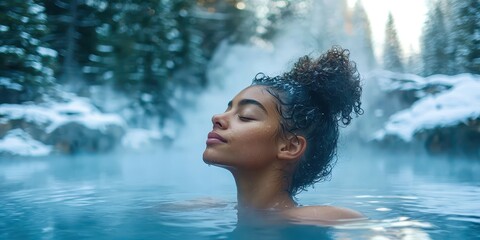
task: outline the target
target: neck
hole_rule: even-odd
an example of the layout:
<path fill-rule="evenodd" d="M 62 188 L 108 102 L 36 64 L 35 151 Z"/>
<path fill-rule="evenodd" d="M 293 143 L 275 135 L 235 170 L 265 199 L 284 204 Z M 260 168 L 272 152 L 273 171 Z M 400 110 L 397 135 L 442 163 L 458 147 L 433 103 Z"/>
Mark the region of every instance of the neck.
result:
<path fill-rule="evenodd" d="M 239 212 L 242 211 L 280 210 L 294 207 L 296 204 L 288 192 L 289 180 L 283 175 L 285 175 L 283 171 L 276 168 L 272 168 L 270 169 L 266 169 L 254 171 L 248 170 L 243 171 L 239 170 L 232 170 L 232 173 L 235 179 L 237 187 L 237 194 L 238 208 Z"/>

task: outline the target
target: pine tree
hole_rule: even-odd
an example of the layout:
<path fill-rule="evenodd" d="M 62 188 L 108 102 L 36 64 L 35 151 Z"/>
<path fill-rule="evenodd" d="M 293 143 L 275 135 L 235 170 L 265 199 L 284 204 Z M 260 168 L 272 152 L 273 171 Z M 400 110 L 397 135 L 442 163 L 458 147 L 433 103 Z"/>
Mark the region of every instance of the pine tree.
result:
<path fill-rule="evenodd" d="M 92 60 L 88 58 L 95 48 L 96 38 L 95 28 L 100 24 L 97 12 L 103 7 L 93 4 L 97 1 L 79 0 L 44 0 L 46 11 L 48 18 L 48 25 L 51 30 L 49 35 L 46 37 L 46 41 L 59 53 L 58 62 L 59 60 L 59 67 L 56 72 L 57 79 L 62 82 L 73 86 L 73 90 L 79 90 L 85 84 L 81 69 Z"/>
<path fill-rule="evenodd" d="M 108 1 L 106 8 L 101 15 L 102 25 L 97 28 L 98 40 L 96 50 L 90 55 L 90 59 L 96 59 L 96 61 L 84 67 L 84 72 L 94 78 L 96 82 L 111 84 L 116 88 L 127 94 L 132 98 L 138 100 L 132 102 L 132 108 L 140 108 L 146 115 L 168 117 L 173 111 L 169 103 L 170 92 L 174 87 L 178 87 L 178 84 L 170 82 L 173 72 L 183 64 L 186 58 L 181 55 L 182 50 L 187 47 L 179 28 L 176 18 L 179 14 L 180 9 L 175 9 L 175 1 L 162 1 L 151 0 L 147 1 Z"/>
<path fill-rule="evenodd" d="M 198 2 L 211 2 L 204 5 L 219 4 L 215 2 L 227 2 L 231 5 L 235 6 L 235 11 L 226 12 L 229 16 L 227 21 L 235 23 L 233 35 L 228 40 L 241 43 L 247 42 L 253 39 L 260 39 L 268 41 L 273 39 L 277 34 L 282 31 L 292 18 L 301 16 L 303 18 L 302 12 L 298 6 L 306 4 L 307 0 L 285 1 L 268 1 L 246 0 L 204 0 Z M 238 6 L 241 10 L 239 11 Z"/>
<path fill-rule="evenodd" d="M 34 101 L 40 97 L 55 81 L 53 69 L 57 54 L 54 50 L 50 49 L 43 39 L 49 31 L 46 25 L 46 17 L 43 6 L 34 2 L 33 0 L 0 1 L 0 8 L 0 45 L 0 98 L 1 102 L 11 102 Z M 21 93 L 17 96 L 8 96 L 8 86 L 15 88 Z"/>
<path fill-rule="evenodd" d="M 347 0 L 335 1 L 328 1 L 322 0 L 320 1 L 311 1 L 311 5 L 310 13 L 307 14 L 312 17 L 308 21 L 311 25 L 309 31 L 316 40 L 319 49 L 327 49 L 334 45 L 342 45 L 346 44 L 346 39 L 348 39 L 346 31 L 347 26 L 346 17 L 348 15 Z"/>
<path fill-rule="evenodd" d="M 416 52 L 413 48 L 413 46 L 410 46 L 410 53 L 408 57 L 405 66 L 406 64 L 406 69 L 408 69 L 408 72 L 411 73 L 418 75 L 422 75 L 423 73 L 423 65 L 421 53 Z"/>
<path fill-rule="evenodd" d="M 448 49 L 448 39 L 446 38 L 447 34 L 444 17 L 443 13 L 441 9 L 440 2 L 436 2 L 432 9 L 430 9 L 423 31 L 421 42 L 422 47 L 423 75 L 427 76 L 435 74 L 449 74 L 448 67 L 449 58 Z"/>
<path fill-rule="evenodd" d="M 106 84 L 113 86 L 133 99 L 131 107 L 142 113 L 137 115 L 159 116 L 159 124 L 163 125 L 164 119 L 177 115 L 172 102 L 181 101 L 178 96 L 187 89 L 194 89 L 205 85 L 205 68 L 218 43 L 231 34 L 234 29 L 230 28 L 234 24 L 228 15 L 221 11 L 233 11 L 234 5 L 224 1 L 216 3 L 209 1 L 209 6 L 197 5 L 188 0 L 180 0 L 176 1 L 168 0 L 152 0 L 146 1 L 136 0 L 128 1 L 113 0 L 95 2 L 106 6 L 99 14 L 101 25 L 96 28 L 97 38 L 95 51 L 90 54 L 89 59 L 93 60 L 83 68 L 83 72 L 97 83 Z"/>
<path fill-rule="evenodd" d="M 447 55 L 447 74 L 457 74 L 459 69 L 455 60 L 455 55 L 456 47 L 453 42 L 453 23 L 455 18 L 454 13 L 454 9 L 451 7 L 456 4 L 454 2 L 459 0 L 437 0 L 444 17 L 444 23 L 447 34 L 444 36 L 447 42 L 447 46 L 445 50 Z"/>
<path fill-rule="evenodd" d="M 386 22 L 385 38 L 383 56 L 383 64 L 385 69 L 397 72 L 404 72 L 404 67 L 402 61 L 402 52 L 395 26 L 393 17 L 391 13 L 389 13 L 387 23 Z"/>
<path fill-rule="evenodd" d="M 370 70 L 374 68 L 376 64 L 374 53 L 370 23 L 366 12 L 361 1 L 357 1 L 354 7 L 353 12 L 352 21 L 353 34 L 353 38 L 355 42 L 352 46 L 360 52 L 362 57 L 360 61 L 364 69 Z"/>
<path fill-rule="evenodd" d="M 451 42 L 453 50 L 452 52 L 454 60 L 456 64 L 456 73 L 466 72 L 480 74 L 480 2 L 477 0 L 458 0 L 456 1 L 450 1 L 453 19 L 451 19 L 452 23 L 450 34 L 451 34 Z"/>

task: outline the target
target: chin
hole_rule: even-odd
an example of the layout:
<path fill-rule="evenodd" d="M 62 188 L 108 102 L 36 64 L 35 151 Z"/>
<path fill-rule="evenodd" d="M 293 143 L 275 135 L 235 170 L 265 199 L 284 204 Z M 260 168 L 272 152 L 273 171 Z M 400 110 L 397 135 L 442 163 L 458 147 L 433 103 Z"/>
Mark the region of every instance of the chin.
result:
<path fill-rule="evenodd" d="M 212 156 L 209 156 L 212 154 L 209 154 L 208 150 L 205 150 L 203 154 L 203 161 L 207 164 L 215 164 L 216 162 Z"/>
<path fill-rule="evenodd" d="M 204 164 L 205 163 L 210 165 L 215 163 L 210 160 L 210 159 L 203 157 Z"/>
<path fill-rule="evenodd" d="M 203 159 L 204 163 L 211 165 L 222 165 L 222 162 L 220 161 L 216 161 L 218 160 L 209 157 L 205 157 L 204 155 Z"/>
<path fill-rule="evenodd" d="M 203 154 L 203 160 L 205 164 L 211 165 L 228 169 L 231 168 L 231 167 L 219 158 L 217 157 L 211 156 L 206 150 Z"/>

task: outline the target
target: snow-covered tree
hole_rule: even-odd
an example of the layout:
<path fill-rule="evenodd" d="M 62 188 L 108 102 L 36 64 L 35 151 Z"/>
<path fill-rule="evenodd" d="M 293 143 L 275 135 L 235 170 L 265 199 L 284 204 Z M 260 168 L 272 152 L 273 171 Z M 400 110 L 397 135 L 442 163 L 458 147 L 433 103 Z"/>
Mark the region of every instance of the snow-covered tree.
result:
<path fill-rule="evenodd" d="M 55 81 L 53 67 L 57 56 L 57 52 L 49 48 L 43 40 L 48 32 L 47 21 L 43 6 L 32 0 L 0 1 L 0 31 L 0 98 L 1 102 L 11 102 L 34 101 L 44 93 Z M 10 90 L 16 90 L 18 94 L 12 95 Z"/>
<path fill-rule="evenodd" d="M 455 1 L 450 1 L 450 7 L 452 12 L 451 27 L 450 31 L 453 57 L 456 64 L 456 73 L 463 72 L 468 72 L 478 74 L 480 74 L 480 1 L 476 0 L 457 0 Z"/>
<path fill-rule="evenodd" d="M 371 70 L 375 67 L 376 63 L 373 46 L 371 29 L 369 20 L 366 12 L 361 1 L 357 1 L 354 7 L 353 12 L 351 23 L 352 24 L 353 40 L 354 42 L 350 48 L 354 47 L 360 52 L 359 57 L 362 57 L 358 61 L 363 69 Z"/>
<path fill-rule="evenodd" d="M 59 54 L 58 59 L 59 65 L 56 71 L 57 78 L 60 82 L 68 84 L 73 87 L 72 90 L 78 90 L 85 84 L 83 75 L 80 69 L 91 61 L 89 58 L 90 54 L 95 48 L 96 38 L 95 28 L 100 24 L 98 17 L 98 13 L 103 7 L 95 3 L 98 1 L 80 0 L 43 0 L 48 18 L 48 26 L 51 31 L 47 37 L 45 38 L 52 48 L 56 50 Z"/>
<path fill-rule="evenodd" d="M 423 75 L 427 76 L 435 74 L 449 74 L 448 63 L 449 61 L 447 32 L 445 24 L 444 15 L 441 9 L 440 2 L 436 2 L 429 12 L 423 29 L 423 33 L 421 41 L 423 66 Z"/>
<path fill-rule="evenodd" d="M 444 23 L 447 34 L 444 36 L 447 42 L 447 47 L 445 50 L 448 56 L 447 63 L 447 74 L 457 74 L 459 69 L 455 60 L 455 53 L 456 47 L 453 43 L 453 19 L 455 18 L 454 14 L 454 10 L 451 6 L 455 5 L 455 1 L 459 0 L 437 0 L 444 18 Z M 431 7 L 436 6 L 433 4 L 428 5 Z"/>
<path fill-rule="evenodd" d="M 96 47 L 89 57 L 90 62 L 83 66 L 82 70 L 84 74 L 99 84 L 108 84 L 128 95 L 132 102 L 132 107 L 149 116 L 160 116 L 160 126 L 164 119 L 176 114 L 172 103 L 179 100 L 179 93 L 205 85 L 205 70 L 209 60 L 219 42 L 229 36 L 234 30 L 233 16 L 238 9 L 230 3 L 223 1 L 216 3 L 210 1 L 200 4 L 187 0 L 172 1 L 168 0 L 159 1 L 155 0 L 144 1 L 136 0 L 128 1 L 112 0 L 110 1 L 94 1 L 99 7 L 104 6 L 99 12 L 100 25 L 96 29 Z"/>
<path fill-rule="evenodd" d="M 421 53 L 416 52 L 413 47 L 414 46 L 410 46 L 409 54 L 406 60 L 405 66 L 409 73 L 412 73 L 418 75 L 422 75 L 423 73 L 423 62 L 422 58 Z"/>
<path fill-rule="evenodd" d="M 347 38 L 347 21 L 346 17 L 348 13 L 347 3 L 346 0 L 337 1 L 319 0 L 308 2 L 311 6 L 308 15 L 312 17 L 306 21 L 310 24 L 310 28 L 308 31 L 316 41 L 319 49 L 327 49 L 334 45 L 341 45 L 348 44 Z"/>
<path fill-rule="evenodd" d="M 402 61 L 402 51 L 396 29 L 393 17 L 391 13 L 389 13 L 388 18 L 386 25 L 385 32 L 385 39 L 383 51 L 383 65 L 385 69 L 397 72 L 404 72 L 404 67 Z"/>

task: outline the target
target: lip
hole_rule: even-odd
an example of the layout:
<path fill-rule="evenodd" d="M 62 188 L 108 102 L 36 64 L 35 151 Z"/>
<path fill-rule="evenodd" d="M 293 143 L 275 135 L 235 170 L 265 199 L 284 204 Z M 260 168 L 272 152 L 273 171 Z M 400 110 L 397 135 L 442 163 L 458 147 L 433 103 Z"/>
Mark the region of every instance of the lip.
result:
<path fill-rule="evenodd" d="M 217 133 L 212 131 L 213 132 L 208 133 L 207 142 L 206 140 L 207 144 L 223 143 L 227 143 L 227 140 Z"/>

